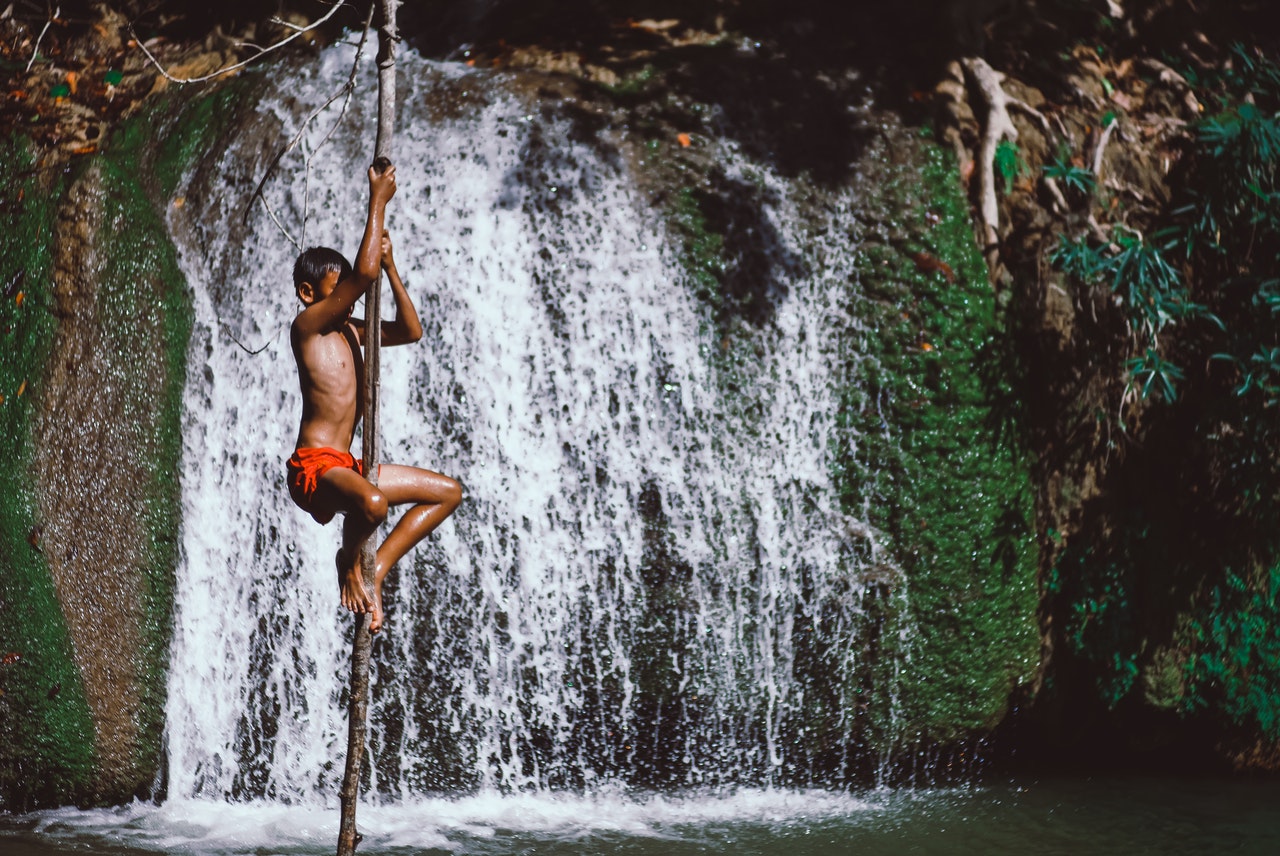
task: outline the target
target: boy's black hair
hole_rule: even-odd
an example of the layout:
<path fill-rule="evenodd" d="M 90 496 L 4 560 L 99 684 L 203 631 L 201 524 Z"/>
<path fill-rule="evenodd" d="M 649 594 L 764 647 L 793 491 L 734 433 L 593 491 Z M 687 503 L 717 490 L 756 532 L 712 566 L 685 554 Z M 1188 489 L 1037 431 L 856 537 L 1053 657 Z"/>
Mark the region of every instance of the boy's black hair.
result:
<path fill-rule="evenodd" d="M 339 281 L 350 275 L 352 271 L 351 265 L 343 255 L 334 249 L 323 247 L 312 247 L 300 254 L 295 262 L 293 273 L 295 289 L 306 281 L 316 286 L 327 272 L 339 271 Z"/>

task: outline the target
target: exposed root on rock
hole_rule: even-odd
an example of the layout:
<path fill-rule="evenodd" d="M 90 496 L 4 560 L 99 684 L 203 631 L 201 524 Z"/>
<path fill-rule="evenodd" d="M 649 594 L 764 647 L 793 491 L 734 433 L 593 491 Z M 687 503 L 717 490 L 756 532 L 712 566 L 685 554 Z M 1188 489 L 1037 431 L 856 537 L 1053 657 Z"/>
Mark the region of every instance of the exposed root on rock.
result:
<path fill-rule="evenodd" d="M 981 98 L 987 110 L 981 137 L 975 157 L 975 178 L 978 184 L 978 209 L 983 249 L 993 281 L 997 279 L 999 264 L 999 205 L 996 191 L 995 160 L 998 147 L 1004 141 L 1016 142 L 1019 134 L 1009 114 L 1010 108 L 1019 110 L 1039 123 L 1047 138 L 1053 136 L 1050 124 L 1044 116 L 1029 105 L 1005 92 L 1002 85 L 1004 77 L 980 57 L 962 59 L 962 65 L 969 81 Z"/>
<path fill-rule="evenodd" d="M 1099 183 L 1101 183 L 1101 172 L 1105 150 L 1110 139 L 1118 124 L 1117 118 L 1112 118 L 1102 133 L 1094 154 L 1094 158 L 1092 166 L 1092 170 Z"/>

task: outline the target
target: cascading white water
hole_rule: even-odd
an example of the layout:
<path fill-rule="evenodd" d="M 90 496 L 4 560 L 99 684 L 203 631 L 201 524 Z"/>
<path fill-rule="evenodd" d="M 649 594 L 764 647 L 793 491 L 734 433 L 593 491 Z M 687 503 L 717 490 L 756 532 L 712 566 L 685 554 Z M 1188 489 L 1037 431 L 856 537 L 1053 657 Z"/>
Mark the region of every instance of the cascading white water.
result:
<path fill-rule="evenodd" d="M 742 333 L 750 359 L 727 361 L 709 309 L 696 299 L 660 215 L 634 186 L 614 130 L 586 136 L 554 110 L 539 111 L 503 89 L 503 77 L 406 57 L 396 150 L 400 188 L 388 215 L 399 264 L 424 321 L 424 341 L 383 354 L 383 460 L 422 465 L 455 476 L 467 487 L 458 513 L 395 570 L 387 586 L 388 628 L 375 644 L 371 719 L 372 788 L 389 797 L 457 790 L 796 781 L 819 751 L 839 757 L 861 711 L 828 702 L 818 724 L 818 694 L 840 698 L 857 679 L 869 541 L 851 538 L 833 477 L 835 447 L 857 447 L 835 427 L 857 327 L 848 310 L 850 212 L 837 206 L 819 228 L 803 229 L 784 182 L 719 142 L 728 176 L 766 188 L 765 215 L 782 238 L 772 254 L 806 258 L 805 265 L 776 265 L 775 301 L 768 322 Z M 167 716 L 169 794 L 176 798 L 332 800 L 345 754 L 345 688 L 351 619 L 338 608 L 333 559 L 339 526 L 319 527 L 289 501 L 281 479 L 301 411 L 286 329 L 297 308 L 289 274 L 297 251 L 259 204 L 242 230 L 240 212 L 271 151 L 247 134 L 215 165 L 212 192 L 175 210 L 171 221 L 197 309 L 185 402 L 182 551 Z M 282 224 L 297 233 L 307 210 L 305 240 L 353 253 L 362 227 L 374 98 L 358 91 L 338 132 L 321 146 L 337 106 L 324 114 L 299 148 L 312 159 L 286 158 L 265 196 Z M 346 78 L 352 49 L 338 45 L 261 102 L 262 123 L 278 123 L 286 136 Z M 822 658 L 823 686 L 798 661 Z M 231 338 L 266 348 L 249 354 Z"/>

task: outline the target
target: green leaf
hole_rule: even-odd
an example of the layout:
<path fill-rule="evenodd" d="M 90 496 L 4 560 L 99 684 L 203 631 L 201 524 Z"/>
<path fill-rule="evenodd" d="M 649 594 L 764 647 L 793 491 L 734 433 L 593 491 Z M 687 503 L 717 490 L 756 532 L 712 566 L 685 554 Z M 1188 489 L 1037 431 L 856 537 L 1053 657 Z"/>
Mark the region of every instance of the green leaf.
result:
<path fill-rule="evenodd" d="M 1071 190 L 1086 195 L 1091 194 L 1096 186 L 1096 179 L 1092 172 L 1087 169 L 1071 164 L 1063 153 L 1053 163 L 1043 166 L 1042 170 L 1046 177 L 1061 181 L 1064 186 Z"/>
<path fill-rule="evenodd" d="M 1163 401 L 1171 403 L 1176 400 L 1177 393 L 1175 384 L 1184 379 L 1184 373 L 1178 366 L 1165 360 L 1152 348 L 1148 348 L 1144 356 L 1132 359 L 1127 363 L 1131 377 L 1141 385 L 1141 394 L 1144 399 L 1150 397 L 1153 393 L 1158 394 Z"/>
<path fill-rule="evenodd" d="M 1050 252 L 1049 261 L 1053 266 L 1081 282 L 1092 282 L 1101 274 L 1106 262 L 1101 250 L 1090 245 L 1087 236 L 1082 235 L 1074 241 L 1062 235 L 1056 248 Z"/>
<path fill-rule="evenodd" d="M 994 155 L 994 165 L 1002 178 L 1006 194 L 1010 190 L 1014 181 L 1018 176 L 1026 174 L 1027 169 L 1016 144 L 1009 140 L 1001 140 L 997 146 Z"/>

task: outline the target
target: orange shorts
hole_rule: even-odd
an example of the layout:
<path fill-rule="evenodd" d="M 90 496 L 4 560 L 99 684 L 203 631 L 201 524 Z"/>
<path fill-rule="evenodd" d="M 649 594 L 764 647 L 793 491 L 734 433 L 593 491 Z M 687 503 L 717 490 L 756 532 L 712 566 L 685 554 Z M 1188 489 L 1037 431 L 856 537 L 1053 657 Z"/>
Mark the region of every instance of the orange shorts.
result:
<path fill-rule="evenodd" d="M 351 469 L 363 475 L 362 463 L 349 453 L 326 447 L 298 448 L 286 463 L 288 489 L 291 497 L 298 506 L 312 515 L 317 522 L 325 525 L 334 517 L 334 512 L 318 512 L 314 507 L 314 495 L 321 477 L 325 472 L 336 467 Z"/>

